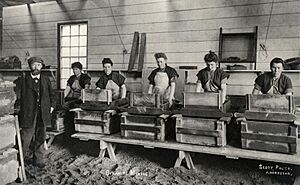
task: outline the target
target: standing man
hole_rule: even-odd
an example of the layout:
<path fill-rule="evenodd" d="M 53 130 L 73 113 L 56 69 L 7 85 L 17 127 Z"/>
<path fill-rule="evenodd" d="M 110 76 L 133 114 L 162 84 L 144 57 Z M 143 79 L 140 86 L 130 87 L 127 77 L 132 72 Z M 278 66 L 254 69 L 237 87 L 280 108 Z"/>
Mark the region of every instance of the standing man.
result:
<path fill-rule="evenodd" d="M 163 53 L 156 53 L 154 56 L 156 60 L 158 66 L 159 67 L 154 70 L 151 73 L 148 78 L 149 82 L 149 86 L 148 93 L 151 94 L 153 93 L 163 95 L 164 99 L 168 100 L 170 107 L 173 103 L 173 100 L 175 100 L 174 93 L 175 95 L 176 81 L 179 76 L 177 72 L 174 68 L 170 67 L 166 64 L 167 62 L 167 56 Z"/>
<path fill-rule="evenodd" d="M 42 59 L 38 57 L 32 57 L 28 59 L 28 63 L 31 71 L 28 73 L 20 77 L 16 80 L 17 88 L 17 97 L 20 105 L 19 120 L 21 129 L 21 137 L 23 145 L 23 148 L 25 159 L 33 159 L 32 164 L 42 169 L 45 165 L 44 157 L 45 151 L 44 145 L 46 133 L 46 125 L 49 125 L 51 122 L 51 114 L 54 109 L 55 105 L 54 93 L 50 82 L 49 78 L 40 73 L 44 63 Z M 28 150 L 31 149 L 33 156 L 29 156 L 31 152 Z"/>
<path fill-rule="evenodd" d="M 266 72 L 256 78 L 254 87 L 252 93 L 253 94 L 259 94 L 260 92 L 263 94 L 269 94 L 288 95 L 292 95 L 293 91 L 293 88 L 291 79 L 282 73 L 282 72 L 284 68 L 284 61 L 280 58 L 275 58 L 270 62 L 270 66 L 271 72 Z"/>
<path fill-rule="evenodd" d="M 101 75 L 99 79 L 96 83 L 97 88 L 111 90 L 112 92 L 112 99 L 115 100 L 119 99 L 127 97 L 126 96 L 126 90 L 125 81 L 125 77 L 120 74 L 116 72 L 113 72 L 112 69 L 113 63 L 110 58 L 104 58 L 102 61 L 104 73 L 102 74 Z"/>
<path fill-rule="evenodd" d="M 226 99 L 227 79 L 229 78 L 229 74 L 228 74 L 221 69 L 217 67 L 217 65 L 219 61 L 218 57 L 214 52 L 210 51 L 209 52 L 209 53 L 205 55 L 204 59 L 207 67 L 199 71 L 197 75 L 198 79 L 197 81 L 196 92 L 200 92 L 201 91 L 201 87 L 203 88 L 204 92 L 221 92 L 221 95 L 222 103 L 224 103 Z"/>

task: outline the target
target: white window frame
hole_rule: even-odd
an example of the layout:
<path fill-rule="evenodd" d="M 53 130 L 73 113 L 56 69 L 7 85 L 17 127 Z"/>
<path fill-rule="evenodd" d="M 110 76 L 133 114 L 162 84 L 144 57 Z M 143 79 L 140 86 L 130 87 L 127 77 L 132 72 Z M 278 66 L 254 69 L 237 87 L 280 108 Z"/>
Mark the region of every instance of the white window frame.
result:
<path fill-rule="evenodd" d="M 75 22 L 71 23 L 66 23 L 58 24 L 58 51 L 59 80 L 58 78 L 59 89 L 65 89 L 67 82 L 69 78 L 73 73 L 71 68 L 71 64 L 80 61 L 83 66 L 83 70 L 87 70 L 88 58 L 88 42 L 87 44 L 88 38 L 88 22 Z"/>

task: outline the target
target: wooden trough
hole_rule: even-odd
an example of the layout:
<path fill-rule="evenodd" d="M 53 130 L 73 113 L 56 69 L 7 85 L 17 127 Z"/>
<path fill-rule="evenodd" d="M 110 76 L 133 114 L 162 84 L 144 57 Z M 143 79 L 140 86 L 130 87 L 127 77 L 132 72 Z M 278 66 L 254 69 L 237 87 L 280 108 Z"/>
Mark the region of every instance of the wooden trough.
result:
<path fill-rule="evenodd" d="M 182 143 L 187 143 L 199 145 L 212 146 L 225 146 L 227 142 L 226 141 L 226 124 L 230 124 L 229 123 L 233 114 L 226 113 L 222 111 L 228 105 L 222 105 L 219 93 L 198 93 L 186 92 L 183 94 L 184 100 L 184 108 L 177 112 L 177 114 L 173 116 L 176 120 L 176 141 Z"/>
<path fill-rule="evenodd" d="M 241 138 L 242 148 L 243 148 L 283 153 L 294 154 L 297 152 L 298 132 L 298 127 L 296 123 L 296 117 L 294 113 L 293 99 L 292 96 L 278 95 L 247 95 L 247 111 L 243 114 L 236 114 L 237 120 L 241 125 Z"/>

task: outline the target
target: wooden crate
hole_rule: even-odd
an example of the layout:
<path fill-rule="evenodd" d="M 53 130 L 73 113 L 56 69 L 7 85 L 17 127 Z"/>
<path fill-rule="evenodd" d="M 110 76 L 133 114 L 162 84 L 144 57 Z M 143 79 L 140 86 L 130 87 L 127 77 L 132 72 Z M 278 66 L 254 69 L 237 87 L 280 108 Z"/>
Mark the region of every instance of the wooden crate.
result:
<path fill-rule="evenodd" d="M 65 114 L 64 111 L 56 111 L 52 113 L 51 125 L 47 126 L 47 128 L 48 128 L 52 131 L 56 131 L 58 132 L 64 130 L 64 118 Z"/>
<path fill-rule="evenodd" d="M 119 132 L 120 128 L 120 117 L 116 112 L 115 110 L 99 111 L 86 111 L 80 110 L 82 111 L 75 111 L 75 117 L 74 121 L 75 125 L 75 130 L 79 132 L 97 133 L 102 134 L 110 134 L 114 133 Z"/>
<path fill-rule="evenodd" d="M 129 106 L 132 107 L 148 107 L 161 108 L 161 105 L 163 104 L 162 100 L 163 101 L 161 96 L 157 94 L 149 94 L 137 92 L 130 92 L 129 97 Z"/>
<path fill-rule="evenodd" d="M 126 110 L 129 114 L 133 114 L 152 115 L 160 115 L 165 113 L 169 111 L 169 103 L 164 101 L 162 96 L 158 94 L 151 94 L 136 92 L 130 92 L 129 97 L 129 106 Z"/>
<path fill-rule="evenodd" d="M 10 115 L 5 115 L 7 116 L 0 117 L 0 152 L 7 149 L 8 148 L 13 147 L 15 144 L 16 131 L 15 126 L 15 121 L 16 121 L 14 116 Z"/>
<path fill-rule="evenodd" d="M 290 113 L 294 113 L 294 104 L 293 97 L 291 96 L 282 95 L 278 95 L 258 94 L 260 95 L 247 94 L 246 99 L 246 110 L 250 111 L 265 112 L 277 112 Z"/>
<path fill-rule="evenodd" d="M 84 89 L 81 91 L 81 95 L 83 103 L 88 102 L 103 102 L 109 104 L 112 102 L 112 92 L 111 90 L 99 89 Z"/>
<path fill-rule="evenodd" d="M 176 118 L 176 141 L 182 143 L 186 143 L 199 145 L 212 146 L 225 146 L 226 144 L 226 124 L 230 122 L 230 118 L 213 119 L 209 118 L 190 117 L 186 117 L 178 114 L 172 116 Z"/>
<path fill-rule="evenodd" d="M 121 114 L 121 135 L 126 138 L 141 139 L 154 140 L 165 141 L 166 132 L 166 123 L 165 125 L 168 116 L 166 115 L 155 116 L 151 115 L 137 115 L 129 114 L 126 112 L 122 113 Z"/>
<path fill-rule="evenodd" d="M 19 163 L 17 159 L 18 150 L 14 149 L 11 148 L 0 154 L 0 184 L 2 185 L 7 184 L 13 182 L 17 179 L 18 175 Z"/>
<path fill-rule="evenodd" d="M 295 154 L 297 151 L 298 133 L 298 129 L 297 125 L 293 124 L 293 122 L 283 122 L 267 121 L 249 120 L 245 118 L 239 118 L 238 121 L 241 125 L 241 138 L 242 148 L 258 150 L 276 152 L 282 153 Z"/>
<path fill-rule="evenodd" d="M 15 85 L 11 82 L 0 82 L 0 116 L 2 116 L 8 114 L 14 113 L 14 105 L 16 98 L 16 96 L 14 90 Z"/>
<path fill-rule="evenodd" d="M 214 109 L 216 110 L 217 109 L 221 110 L 225 112 L 230 109 L 230 101 L 227 101 L 223 104 L 222 105 L 221 98 L 221 94 L 219 93 L 212 93 L 204 92 L 206 93 L 190 92 L 184 92 L 183 94 L 183 98 L 184 108 L 206 109 L 210 109 L 208 110 Z"/>

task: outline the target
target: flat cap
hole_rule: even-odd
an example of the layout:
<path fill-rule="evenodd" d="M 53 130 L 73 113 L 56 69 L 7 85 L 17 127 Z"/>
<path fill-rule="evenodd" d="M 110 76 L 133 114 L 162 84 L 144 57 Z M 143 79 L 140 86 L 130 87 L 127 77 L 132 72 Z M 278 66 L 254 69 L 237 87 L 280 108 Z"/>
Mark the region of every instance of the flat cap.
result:
<path fill-rule="evenodd" d="M 44 65 L 44 60 L 43 62 L 42 58 L 38 57 L 32 57 L 28 59 L 28 64 L 30 65 L 35 62 L 36 62 L 40 63 Z"/>

